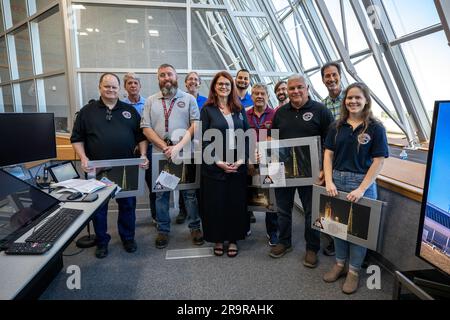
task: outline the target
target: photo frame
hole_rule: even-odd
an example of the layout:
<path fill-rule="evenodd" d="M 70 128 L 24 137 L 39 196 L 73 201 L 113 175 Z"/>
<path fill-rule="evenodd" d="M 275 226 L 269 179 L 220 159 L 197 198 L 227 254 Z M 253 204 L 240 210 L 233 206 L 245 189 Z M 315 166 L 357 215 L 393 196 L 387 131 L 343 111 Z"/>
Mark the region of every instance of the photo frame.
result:
<path fill-rule="evenodd" d="M 152 153 L 152 188 L 151 192 L 159 192 L 174 191 L 160 184 L 155 184 L 158 177 L 163 170 L 180 178 L 180 181 L 175 189 L 176 190 L 183 190 L 200 189 L 200 176 L 201 164 L 194 164 L 195 154 L 188 158 L 184 157 L 183 159 L 183 163 L 177 164 L 169 161 L 163 153 Z M 191 163 L 184 163 L 189 162 Z"/>
<path fill-rule="evenodd" d="M 260 163 L 260 177 L 259 186 L 263 188 L 286 187 L 303 186 L 312 185 L 315 183 L 320 171 L 321 163 L 321 145 L 319 136 L 299 138 L 292 139 L 275 140 L 259 142 L 257 148 L 261 156 Z M 269 164 L 275 162 L 284 162 L 285 180 L 282 185 L 275 183 L 267 173 L 269 172 Z"/>
<path fill-rule="evenodd" d="M 145 169 L 138 166 L 146 160 L 139 158 L 130 158 L 128 159 L 119 159 L 103 160 L 89 161 L 88 166 L 94 169 L 92 172 L 88 173 L 88 178 L 95 178 L 100 181 L 104 177 L 105 177 L 116 184 L 122 189 L 116 194 L 115 198 L 121 198 L 137 196 L 142 196 L 145 191 Z"/>
<path fill-rule="evenodd" d="M 252 183 L 248 185 L 247 194 L 247 199 L 248 211 L 267 212 L 277 212 L 277 207 L 275 193 L 275 188 L 262 188 L 257 185 L 257 183 L 260 179 L 259 175 L 257 175 L 252 177 Z"/>
<path fill-rule="evenodd" d="M 338 197 L 331 197 L 327 195 L 326 188 L 315 185 L 313 187 L 312 212 L 312 228 L 328 234 L 367 248 L 376 251 L 379 243 L 379 234 L 381 218 L 381 211 L 383 202 L 377 200 L 366 198 L 362 198 L 356 203 L 352 203 L 346 199 L 348 193 L 339 191 Z"/>

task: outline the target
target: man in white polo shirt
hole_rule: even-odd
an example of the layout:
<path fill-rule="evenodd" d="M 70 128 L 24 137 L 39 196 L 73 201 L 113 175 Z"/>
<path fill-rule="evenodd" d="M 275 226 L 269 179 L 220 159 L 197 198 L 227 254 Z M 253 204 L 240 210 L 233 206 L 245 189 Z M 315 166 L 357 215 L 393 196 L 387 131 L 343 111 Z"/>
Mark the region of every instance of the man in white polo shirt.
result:
<path fill-rule="evenodd" d="M 141 127 L 146 137 L 153 145 L 153 152 L 163 152 L 168 159 L 174 158 L 185 145 L 191 142 L 191 138 L 194 136 L 195 122 L 200 119 L 199 109 L 196 101 L 193 96 L 178 89 L 178 77 L 174 67 L 168 64 L 162 64 L 158 69 L 158 77 L 160 92 L 153 95 L 148 98 L 145 104 L 141 123 Z M 156 194 L 156 207 L 158 236 L 155 241 L 155 246 L 160 249 L 164 248 L 168 245 L 170 228 L 169 202 L 170 192 L 160 192 Z M 179 192 L 184 198 L 187 213 L 191 220 L 189 224 L 192 240 L 195 245 L 201 245 L 204 243 L 202 233 L 200 227 L 200 220 L 198 210 L 198 205 L 195 190 L 183 190 Z M 181 139 L 173 135 L 174 130 L 185 129 L 186 133 Z"/>

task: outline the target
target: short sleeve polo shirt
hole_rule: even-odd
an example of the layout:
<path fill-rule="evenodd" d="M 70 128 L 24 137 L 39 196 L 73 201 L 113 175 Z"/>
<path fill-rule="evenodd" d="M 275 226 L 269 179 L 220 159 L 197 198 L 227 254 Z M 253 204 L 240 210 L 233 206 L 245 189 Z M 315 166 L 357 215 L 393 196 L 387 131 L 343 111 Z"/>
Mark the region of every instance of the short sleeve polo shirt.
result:
<path fill-rule="evenodd" d="M 386 131 L 382 124 L 377 122 L 370 122 L 366 132 L 362 134 L 363 128 L 363 123 L 354 130 L 350 124 L 344 123 L 338 130 L 335 123 L 331 126 L 325 141 L 325 148 L 334 152 L 333 163 L 333 169 L 341 171 L 345 171 L 364 174 L 368 171 L 373 162 L 373 158 L 380 157 L 388 158 L 389 154 L 386 133 Z"/>
<path fill-rule="evenodd" d="M 242 106 L 242 107 L 246 108 L 252 106 L 253 104 L 253 100 L 251 99 L 251 95 L 248 93 L 247 92 L 243 98 L 241 98 L 239 97 L 240 102 Z"/>
<path fill-rule="evenodd" d="M 128 97 L 126 97 L 123 101 L 128 104 L 132 105 L 138 112 L 142 117 L 142 115 L 145 103 L 145 101 L 146 101 L 144 97 L 140 96 L 140 98 L 138 102 L 134 103 L 130 101 Z"/>
<path fill-rule="evenodd" d="M 192 122 L 200 119 L 200 115 L 196 100 L 193 96 L 178 89 L 175 95 L 172 99 L 164 99 L 163 94 L 159 92 L 149 97 L 146 101 L 141 123 L 141 128 L 151 128 L 157 133 L 159 137 L 163 139 L 168 135 L 173 142 L 177 142 L 180 137 L 174 137 L 174 131 L 178 129 L 184 129 L 186 130 L 191 126 Z M 166 127 L 165 114 L 163 104 L 163 99 L 166 106 L 166 110 L 170 111 L 170 106 L 173 102 L 173 107 L 168 118 L 168 132 L 166 132 Z M 162 152 L 154 146 L 153 151 L 156 152 Z"/>

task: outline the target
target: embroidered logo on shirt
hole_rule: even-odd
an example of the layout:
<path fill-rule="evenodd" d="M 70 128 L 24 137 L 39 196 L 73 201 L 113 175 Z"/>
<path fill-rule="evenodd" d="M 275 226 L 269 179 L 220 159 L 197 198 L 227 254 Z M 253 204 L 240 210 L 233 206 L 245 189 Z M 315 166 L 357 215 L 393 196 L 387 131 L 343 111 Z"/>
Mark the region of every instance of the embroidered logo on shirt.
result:
<path fill-rule="evenodd" d="M 310 121 L 313 117 L 313 113 L 309 112 L 308 112 L 304 114 L 303 115 L 303 120 L 306 121 Z"/>
<path fill-rule="evenodd" d="M 123 117 L 127 119 L 131 119 L 131 113 L 127 111 L 123 111 L 122 113 Z"/>
<path fill-rule="evenodd" d="M 184 108 L 185 106 L 185 102 L 181 101 L 179 101 L 178 103 L 177 101 L 177 106 L 180 108 Z"/>
<path fill-rule="evenodd" d="M 360 134 L 358 137 L 358 142 L 363 145 L 364 145 L 368 144 L 371 140 L 370 134 L 369 136 L 367 133 L 363 133 L 365 134 Z"/>

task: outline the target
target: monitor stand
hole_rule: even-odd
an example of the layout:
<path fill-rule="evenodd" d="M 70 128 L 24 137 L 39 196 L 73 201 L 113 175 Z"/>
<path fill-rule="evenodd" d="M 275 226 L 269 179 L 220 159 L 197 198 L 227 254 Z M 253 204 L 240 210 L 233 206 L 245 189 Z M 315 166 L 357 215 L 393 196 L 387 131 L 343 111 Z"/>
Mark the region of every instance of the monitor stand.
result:
<path fill-rule="evenodd" d="M 412 271 L 412 281 L 421 288 L 432 296 L 436 296 L 437 298 L 441 298 L 450 299 L 450 278 L 439 271 L 434 269 L 428 270 Z"/>
<path fill-rule="evenodd" d="M 79 248 L 90 248 L 95 246 L 96 244 L 96 236 L 90 233 L 90 220 L 87 225 L 87 229 L 88 235 L 84 236 L 80 238 L 76 241 L 76 246 Z"/>

